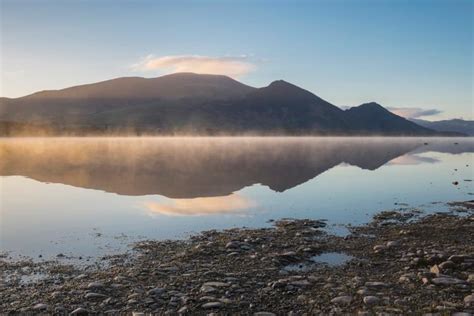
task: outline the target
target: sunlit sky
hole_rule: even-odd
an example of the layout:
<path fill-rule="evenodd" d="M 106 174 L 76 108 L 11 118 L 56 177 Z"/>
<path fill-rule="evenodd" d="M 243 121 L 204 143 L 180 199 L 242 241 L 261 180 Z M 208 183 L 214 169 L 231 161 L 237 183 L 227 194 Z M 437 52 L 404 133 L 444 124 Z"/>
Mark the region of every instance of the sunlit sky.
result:
<path fill-rule="evenodd" d="M 269 0 L 223 1 L 85 1 L 1 0 L 1 96 L 20 97 L 39 90 L 60 88 L 125 76 L 154 77 L 178 71 L 185 71 L 227 74 L 249 85 L 262 87 L 277 79 L 283 79 L 298 85 L 339 106 L 354 106 L 372 100 L 406 115 L 428 119 L 458 118 L 473 119 L 473 13 L 474 1 L 401 0 L 293 1 Z"/>

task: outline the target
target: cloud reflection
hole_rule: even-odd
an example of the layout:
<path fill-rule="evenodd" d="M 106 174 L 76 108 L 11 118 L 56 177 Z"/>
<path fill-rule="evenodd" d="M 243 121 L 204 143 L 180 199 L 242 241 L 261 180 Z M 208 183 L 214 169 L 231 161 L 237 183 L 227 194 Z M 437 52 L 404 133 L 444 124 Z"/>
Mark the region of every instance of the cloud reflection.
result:
<path fill-rule="evenodd" d="M 440 162 L 440 160 L 435 158 L 416 155 L 404 155 L 394 159 L 387 163 L 387 165 L 417 165 L 422 164 L 429 163 L 431 164 Z"/>
<path fill-rule="evenodd" d="M 149 201 L 144 203 L 147 210 L 151 214 L 155 214 L 171 216 L 204 216 L 209 215 L 230 213 L 235 214 L 244 213 L 247 209 L 256 206 L 255 202 L 248 199 L 238 194 L 233 193 L 233 194 L 226 196 L 185 199 L 171 199 L 161 203 Z"/>

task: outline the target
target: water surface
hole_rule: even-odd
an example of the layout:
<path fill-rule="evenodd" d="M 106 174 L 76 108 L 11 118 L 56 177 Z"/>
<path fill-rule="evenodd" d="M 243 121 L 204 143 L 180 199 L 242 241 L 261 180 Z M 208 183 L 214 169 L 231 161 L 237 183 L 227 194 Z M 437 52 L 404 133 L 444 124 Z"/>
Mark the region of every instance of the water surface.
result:
<path fill-rule="evenodd" d="M 424 207 L 428 212 L 445 210 L 447 201 L 473 199 L 473 175 L 474 141 L 469 138 L 253 138 L 13 138 L 0 140 L 0 251 L 8 251 L 10 255 L 50 258 L 60 254 L 67 256 L 95 257 L 124 250 L 129 242 L 149 238 L 180 238 L 202 230 L 215 228 L 268 226 L 268 220 L 285 217 L 327 219 L 330 228 L 337 231 L 342 224 L 356 224 L 366 222 L 376 212 L 386 209 Z"/>

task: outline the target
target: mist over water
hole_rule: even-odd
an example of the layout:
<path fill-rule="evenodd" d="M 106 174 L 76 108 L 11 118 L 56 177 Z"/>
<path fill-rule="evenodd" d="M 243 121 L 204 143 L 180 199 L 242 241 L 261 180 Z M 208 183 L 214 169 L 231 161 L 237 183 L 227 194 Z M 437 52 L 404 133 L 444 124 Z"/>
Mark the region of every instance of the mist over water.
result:
<path fill-rule="evenodd" d="M 124 250 L 129 242 L 146 238 L 177 238 L 206 229 L 240 226 L 266 226 L 269 219 L 288 217 L 327 219 L 330 224 L 361 223 L 368 220 L 373 213 L 407 204 L 414 207 L 424 205 L 431 211 L 447 209 L 445 205 L 431 203 L 472 199 L 473 179 L 474 141 L 468 138 L 345 138 L 341 137 L 313 138 L 264 138 L 252 137 L 230 138 L 170 138 L 18 138 L 0 139 L 1 213 L 0 251 L 36 257 L 40 254 L 45 257 L 66 253 L 84 256 L 98 256 Z"/>

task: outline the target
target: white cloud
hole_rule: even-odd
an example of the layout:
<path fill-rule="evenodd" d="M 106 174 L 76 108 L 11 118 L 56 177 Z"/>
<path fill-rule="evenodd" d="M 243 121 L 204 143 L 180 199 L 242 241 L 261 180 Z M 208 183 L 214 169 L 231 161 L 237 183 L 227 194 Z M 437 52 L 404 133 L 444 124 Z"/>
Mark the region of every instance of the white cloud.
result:
<path fill-rule="evenodd" d="M 205 74 L 219 74 L 237 78 L 255 70 L 256 66 L 248 60 L 248 57 L 244 55 L 236 57 L 215 57 L 195 55 L 178 55 L 157 57 L 153 55 L 149 55 L 141 60 L 141 61 L 131 66 L 132 69 L 136 71 L 155 71 L 157 70 L 167 72 L 191 72 Z"/>
<path fill-rule="evenodd" d="M 388 107 L 387 109 L 393 113 L 400 116 L 407 118 L 419 118 L 429 116 L 433 116 L 442 113 L 442 111 L 435 109 L 426 109 L 414 107 L 405 107 L 407 108 L 399 107 Z"/>

